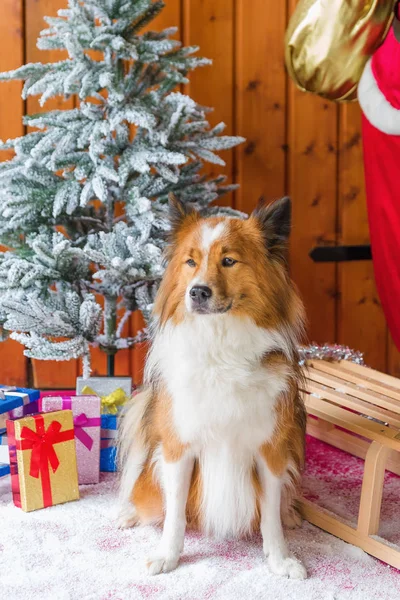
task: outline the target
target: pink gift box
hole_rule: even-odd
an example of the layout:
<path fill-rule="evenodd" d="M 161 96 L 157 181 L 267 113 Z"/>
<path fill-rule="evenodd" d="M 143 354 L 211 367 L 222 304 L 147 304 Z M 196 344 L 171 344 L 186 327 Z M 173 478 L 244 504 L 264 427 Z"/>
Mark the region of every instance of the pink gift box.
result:
<path fill-rule="evenodd" d="M 49 397 L 59 396 L 68 398 L 76 395 L 75 390 L 69 389 L 63 390 L 59 389 L 57 390 L 45 390 L 40 392 L 40 398 Z"/>
<path fill-rule="evenodd" d="M 39 401 L 39 412 L 51 412 L 59 410 L 72 410 L 74 421 L 75 437 L 79 484 L 85 484 L 98 483 L 100 474 L 100 428 L 101 424 L 100 411 L 100 398 L 96 396 L 83 395 L 77 396 L 43 396 Z"/>

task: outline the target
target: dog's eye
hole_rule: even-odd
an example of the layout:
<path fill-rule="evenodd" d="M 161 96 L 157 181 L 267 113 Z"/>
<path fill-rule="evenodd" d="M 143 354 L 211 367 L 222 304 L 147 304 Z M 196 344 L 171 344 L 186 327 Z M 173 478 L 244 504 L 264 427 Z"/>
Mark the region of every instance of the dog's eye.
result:
<path fill-rule="evenodd" d="M 196 264 L 194 260 L 192 259 L 188 259 L 186 262 L 187 265 L 193 268 L 196 267 Z"/>
<path fill-rule="evenodd" d="M 224 257 L 222 261 L 222 266 L 226 267 L 230 267 L 234 265 L 237 261 L 229 257 Z"/>

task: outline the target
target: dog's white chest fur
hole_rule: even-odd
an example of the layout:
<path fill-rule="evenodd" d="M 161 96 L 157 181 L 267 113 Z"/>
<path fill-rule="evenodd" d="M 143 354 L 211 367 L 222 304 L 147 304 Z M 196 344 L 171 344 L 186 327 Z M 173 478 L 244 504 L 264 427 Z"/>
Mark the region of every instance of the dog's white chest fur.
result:
<path fill-rule="evenodd" d="M 257 452 L 262 444 L 271 439 L 275 426 L 275 405 L 278 395 L 286 388 L 286 374 L 270 371 L 261 365 L 260 360 L 265 353 L 276 348 L 285 350 L 284 338 L 276 332 L 269 332 L 259 328 L 248 318 L 236 318 L 229 315 L 207 316 L 195 317 L 177 326 L 168 324 L 156 338 L 148 364 L 150 370 L 157 370 L 171 395 L 172 401 L 174 426 L 182 442 L 189 444 L 200 464 L 203 496 L 202 511 L 205 531 L 222 536 L 238 535 L 249 530 L 254 515 L 255 499 L 252 482 L 252 471 Z"/>

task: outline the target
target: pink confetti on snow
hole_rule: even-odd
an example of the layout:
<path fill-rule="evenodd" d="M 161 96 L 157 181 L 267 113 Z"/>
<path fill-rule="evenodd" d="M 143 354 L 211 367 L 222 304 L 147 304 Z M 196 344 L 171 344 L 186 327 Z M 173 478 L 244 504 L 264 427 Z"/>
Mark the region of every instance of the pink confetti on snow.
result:
<path fill-rule="evenodd" d="M 82 487 L 82 500 L 27 514 L 12 505 L 9 478 L 0 479 L 1 565 L 0 593 L 2 597 L 12 600 L 112 600 L 256 600 L 263 598 L 307 600 L 367 600 L 397 600 L 400 596 L 400 573 L 351 546 L 306 523 L 299 529 L 286 532 L 291 551 L 304 561 L 310 576 L 306 582 L 292 581 L 271 575 L 262 554 L 261 536 L 256 534 L 251 540 L 235 541 L 219 541 L 205 538 L 197 532 L 188 532 L 180 568 L 172 573 L 151 578 L 146 575 L 144 565 L 146 557 L 154 551 L 161 535 L 160 528 L 145 527 L 122 531 L 117 530 L 113 520 L 116 508 L 115 474 L 106 474 L 98 485 Z M 313 439 L 308 439 L 307 466 L 304 481 L 305 494 L 327 508 L 354 519 L 362 483 L 363 461 L 342 452 Z M 387 473 L 383 500 L 381 533 L 395 543 L 400 543 L 400 478 Z"/>

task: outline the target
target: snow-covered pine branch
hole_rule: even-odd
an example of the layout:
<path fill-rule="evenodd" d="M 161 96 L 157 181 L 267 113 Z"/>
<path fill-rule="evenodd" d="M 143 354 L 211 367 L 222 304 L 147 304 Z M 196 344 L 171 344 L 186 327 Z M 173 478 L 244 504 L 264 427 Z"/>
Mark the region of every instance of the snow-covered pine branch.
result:
<path fill-rule="evenodd" d="M 141 336 L 124 338 L 116 316 L 118 305 L 130 312 L 142 310 L 145 320 L 149 319 L 158 283 L 163 271 L 162 255 L 168 228 L 167 199 L 170 192 L 204 212 L 221 195 L 236 187 L 225 184 L 223 175 L 212 178 L 202 174 L 203 161 L 224 165 L 218 151 L 230 149 L 244 139 L 223 135 L 224 123 L 211 128 L 207 119 L 208 110 L 177 90 L 193 69 L 210 64 L 209 60 L 197 56 L 197 47 L 183 47 L 174 37 L 175 27 L 156 32 L 143 30 L 163 8 L 163 2 L 155 0 L 69 0 L 68 8 L 59 10 L 57 17 L 46 18 L 47 28 L 42 31 L 38 43 L 39 49 L 66 50 L 68 55 L 57 62 L 28 64 L 0 76 L 0 81 L 20 80 L 24 82 L 23 97 L 38 96 L 42 107 L 53 96 L 76 97 L 75 109 L 54 110 L 24 117 L 24 123 L 33 129 L 23 137 L 6 141 L 1 147 L 15 150 L 14 158 L 0 164 L 0 242 L 10 249 L 0 257 L 0 325 L 26 346 L 27 355 L 35 358 L 63 360 L 83 356 L 85 367 L 89 370 L 89 345 L 96 345 L 110 353 L 141 340 Z M 105 297 L 106 314 L 96 299 L 95 293 Z M 224 214 L 242 217 L 230 209 L 223 209 Z"/>

